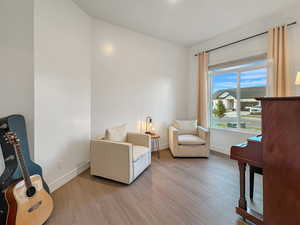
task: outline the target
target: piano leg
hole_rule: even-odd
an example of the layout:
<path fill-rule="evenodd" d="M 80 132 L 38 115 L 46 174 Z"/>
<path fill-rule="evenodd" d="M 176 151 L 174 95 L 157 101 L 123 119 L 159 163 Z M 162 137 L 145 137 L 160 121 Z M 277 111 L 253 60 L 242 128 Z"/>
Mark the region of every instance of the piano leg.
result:
<path fill-rule="evenodd" d="M 238 162 L 240 175 L 240 192 L 239 207 L 245 210 L 247 210 L 247 203 L 245 195 L 245 177 L 246 167 L 246 163 Z"/>

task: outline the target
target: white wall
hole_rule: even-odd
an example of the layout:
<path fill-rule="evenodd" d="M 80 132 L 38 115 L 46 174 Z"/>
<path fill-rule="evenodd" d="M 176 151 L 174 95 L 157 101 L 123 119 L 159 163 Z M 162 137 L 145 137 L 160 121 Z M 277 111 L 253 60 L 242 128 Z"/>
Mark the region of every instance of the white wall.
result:
<path fill-rule="evenodd" d="M 97 20 L 93 20 L 93 46 L 92 87 L 92 136 L 96 136 L 103 135 L 106 128 L 127 123 L 130 131 L 139 131 L 138 126 L 138 121 L 145 120 L 146 116 L 151 115 L 154 121 L 155 130 L 162 135 L 161 143 L 163 148 L 167 147 L 167 128 L 170 122 L 176 118 L 186 118 L 187 114 L 187 100 L 188 60 L 188 52 L 186 48 L 162 41 L 116 26 Z"/>
<path fill-rule="evenodd" d="M 12 0 L 1 0 L 0 3 L 0 94 L 1 98 L 0 109 L 0 118 L 12 114 L 23 114 L 26 118 L 28 135 L 31 148 L 30 149 L 31 155 L 33 155 L 33 126 L 34 102 L 33 97 L 34 93 L 33 76 L 33 1 L 31 0 L 26 1 Z M 0 175 L 4 167 L 2 153 L 0 155 Z"/>
<path fill-rule="evenodd" d="M 34 137 L 34 155 L 35 161 L 43 167 L 46 180 L 53 191 L 89 166 L 89 142 L 92 128 L 93 136 L 103 134 L 106 128 L 127 122 L 131 131 L 138 131 L 137 123 L 148 115 L 152 115 L 156 129 L 162 136 L 162 147 L 167 147 L 167 127 L 174 118 L 187 118 L 187 110 L 188 49 L 100 21 L 93 20 L 93 30 L 91 30 L 91 18 L 84 13 L 70 0 L 39 0 L 22 2 L 13 0 L 3 0 L 0 4 L 0 27 L 1 31 L 0 40 L 0 71 L 1 85 L 0 92 L 1 96 L 9 96 L 9 101 L 2 101 L 0 111 L 0 117 L 12 113 L 20 113 L 26 116 L 32 146 Z M 0 158 L 0 172 L 4 167 L 3 162 Z M 90 68 L 93 64 L 93 74 Z M 91 127 L 91 113 L 93 118 Z M 91 43 L 94 48 L 91 52 Z M 93 113 L 90 112 L 93 104 Z"/>
<path fill-rule="evenodd" d="M 35 41 L 34 45 L 35 75 L 35 159 L 44 169 L 46 179 L 52 191 L 70 179 L 83 169 L 87 168 L 89 159 L 90 122 L 91 90 L 91 80 L 90 73 L 91 58 L 90 43 L 91 43 L 90 28 L 91 22 L 89 17 L 82 11 L 70 0 L 36 0 L 34 8 L 34 35 Z"/>
<path fill-rule="evenodd" d="M 196 115 L 196 104 L 197 88 L 196 84 L 197 76 L 197 57 L 194 57 L 195 53 L 222 45 L 228 43 L 265 31 L 271 27 L 278 25 L 295 21 L 295 20 L 300 24 L 300 17 L 299 13 L 300 3 L 292 6 L 274 14 L 233 30 L 220 35 L 212 39 L 194 46 L 190 50 L 189 58 L 190 64 L 189 95 L 189 117 L 193 119 Z M 267 36 L 265 35 L 228 47 L 210 53 L 209 63 L 212 65 L 233 60 L 247 57 L 267 52 Z M 234 132 L 212 129 L 211 134 L 211 144 L 212 149 L 228 154 L 232 145 L 243 142 L 250 136 L 253 136 L 253 134 L 238 133 Z M 300 71 L 300 43 L 299 39 L 300 33 L 300 26 L 296 25 L 289 29 L 289 49 L 290 69 L 293 82 L 297 71 Z M 294 87 L 294 95 L 300 95 L 300 87 Z"/>

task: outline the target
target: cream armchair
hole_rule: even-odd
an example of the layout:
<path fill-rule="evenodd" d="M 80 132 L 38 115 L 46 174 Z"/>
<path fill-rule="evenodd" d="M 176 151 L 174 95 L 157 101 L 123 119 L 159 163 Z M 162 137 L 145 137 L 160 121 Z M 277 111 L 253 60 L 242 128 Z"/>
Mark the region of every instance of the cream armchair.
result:
<path fill-rule="evenodd" d="M 91 141 L 91 175 L 99 176 L 120 182 L 128 184 L 132 183 L 151 163 L 151 149 L 150 138 L 148 135 L 133 133 L 127 133 L 127 138 L 126 142 L 117 142 L 106 140 L 103 138 L 98 138 Z"/>
<path fill-rule="evenodd" d="M 209 157 L 209 147 L 210 143 L 209 130 L 201 127 L 199 125 L 196 129 L 190 130 L 186 130 L 179 129 L 174 126 L 170 126 L 169 129 L 169 147 L 173 156 L 176 157 Z"/>

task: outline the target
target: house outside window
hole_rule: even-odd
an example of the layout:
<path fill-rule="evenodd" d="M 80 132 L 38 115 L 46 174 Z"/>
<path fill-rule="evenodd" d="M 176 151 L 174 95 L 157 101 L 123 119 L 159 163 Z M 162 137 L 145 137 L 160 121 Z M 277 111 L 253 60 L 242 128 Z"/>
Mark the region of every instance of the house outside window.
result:
<path fill-rule="evenodd" d="M 264 56 L 260 56 L 260 57 L 222 65 L 211 67 L 209 72 L 210 80 L 209 97 L 210 95 L 210 127 L 217 128 L 241 130 L 255 132 L 259 132 L 261 129 L 261 115 L 262 111 L 260 102 L 256 100 L 256 98 L 266 96 L 267 74 L 267 62 Z"/>

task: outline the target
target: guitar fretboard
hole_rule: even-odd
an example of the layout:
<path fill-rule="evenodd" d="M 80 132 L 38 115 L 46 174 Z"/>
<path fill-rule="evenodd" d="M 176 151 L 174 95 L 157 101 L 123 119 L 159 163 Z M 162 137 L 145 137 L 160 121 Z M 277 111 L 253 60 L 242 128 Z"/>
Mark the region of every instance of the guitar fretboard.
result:
<path fill-rule="evenodd" d="M 30 181 L 30 176 L 26 165 L 25 160 L 21 151 L 19 143 L 18 145 L 14 145 L 14 147 L 17 157 L 19 165 L 23 178 L 25 182 L 26 188 L 28 188 L 32 186 L 31 179 Z"/>

